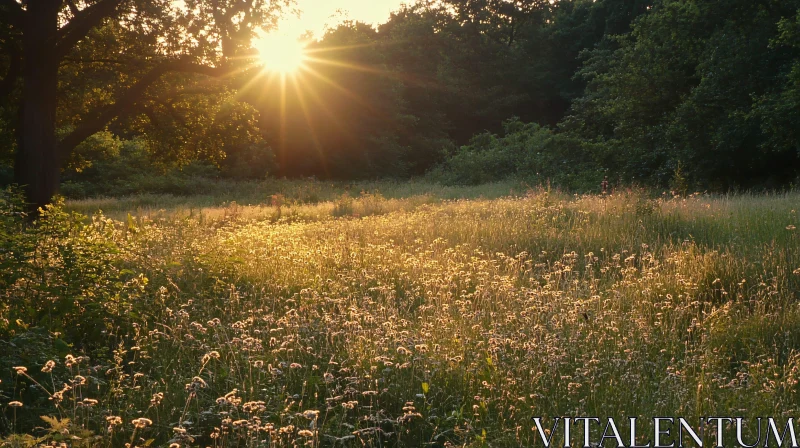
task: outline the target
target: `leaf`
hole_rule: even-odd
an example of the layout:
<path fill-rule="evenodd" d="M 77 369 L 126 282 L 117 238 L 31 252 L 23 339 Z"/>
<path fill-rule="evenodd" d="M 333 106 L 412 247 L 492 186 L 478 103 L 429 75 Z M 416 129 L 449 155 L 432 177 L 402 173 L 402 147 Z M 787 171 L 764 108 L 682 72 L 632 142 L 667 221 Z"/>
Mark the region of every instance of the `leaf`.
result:
<path fill-rule="evenodd" d="M 423 382 L 422 385 L 422 389 L 424 394 L 427 394 L 429 390 L 429 385 L 427 382 Z"/>
<path fill-rule="evenodd" d="M 65 418 L 60 420 L 56 417 L 46 416 L 40 416 L 40 418 L 50 426 L 50 430 L 54 432 L 60 432 L 68 427 L 70 420 L 69 418 Z"/>

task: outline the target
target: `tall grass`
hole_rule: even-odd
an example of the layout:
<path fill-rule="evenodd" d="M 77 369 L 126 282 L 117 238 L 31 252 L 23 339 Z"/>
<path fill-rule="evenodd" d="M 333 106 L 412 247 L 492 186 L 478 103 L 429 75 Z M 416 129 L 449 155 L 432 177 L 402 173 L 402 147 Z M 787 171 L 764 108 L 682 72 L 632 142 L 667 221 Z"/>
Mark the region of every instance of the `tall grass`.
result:
<path fill-rule="evenodd" d="M 523 194 L 529 187 L 523 183 L 508 181 L 477 186 L 455 187 L 421 181 L 401 182 L 382 181 L 340 182 L 327 182 L 311 180 L 284 180 L 268 179 L 263 181 L 243 182 L 220 182 L 219 187 L 206 194 L 183 196 L 163 194 L 142 194 L 123 197 L 102 197 L 67 201 L 68 209 L 90 215 L 101 209 L 107 216 L 123 220 L 127 214 L 149 218 L 157 217 L 204 216 L 213 219 L 230 216 L 231 210 L 253 219 L 271 217 L 269 207 L 274 206 L 275 198 L 279 196 L 283 211 L 300 218 L 316 220 L 329 215 L 336 202 L 343 197 L 355 198 L 377 196 L 383 199 L 403 200 L 417 205 L 420 201 L 436 201 L 475 198 L 497 198 L 513 194 Z M 391 204 L 381 204 L 387 210 L 395 209 Z"/>
<path fill-rule="evenodd" d="M 50 220 L 59 223 L 46 239 L 39 235 L 22 277 L 4 283 L 4 342 L 1 404 L 16 400 L 22 407 L 6 407 L 2 428 L 8 444 L 59 439 L 61 424 L 88 445 L 119 446 L 124 443 L 187 446 L 532 446 L 537 439 L 530 417 L 572 415 L 611 416 L 791 416 L 800 411 L 800 306 L 800 244 L 797 193 L 654 199 L 635 191 L 603 197 L 532 191 L 509 195 L 509 184 L 461 192 L 409 185 L 323 191 L 316 201 L 292 199 L 289 190 L 273 191 L 251 210 L 215 209 L 210 201 L 202 212 L 167 210 L 158 214 L 137 212 L 130 199 L 103 204 L 124 219 L 117 221 L 97 216 L 89 223 L 53 209 Z M 81 304 L 43 322 L 26 322 L 21 303 L 58 310 L 68 291 Z M 78 322 L 89 318 L 97 336 L 81 341 L 84 331 L 58 334 L 37 331 L 57 319 Z M 85 272 L 102 258 L 115 273 L 113 279 Z M 103 248 L 102 257 L 78 251 L 91 243 Z M 87 211 L 99 202 L 72 202 L 67 207 Z M 38 415 L 56 416 L 43 431 Z M 103 312 L 86 313 L 99 301 Z M 52 358 L 56 366 L 39 371 Z M 79 280 L 77 291 L 64 286 Z"/>

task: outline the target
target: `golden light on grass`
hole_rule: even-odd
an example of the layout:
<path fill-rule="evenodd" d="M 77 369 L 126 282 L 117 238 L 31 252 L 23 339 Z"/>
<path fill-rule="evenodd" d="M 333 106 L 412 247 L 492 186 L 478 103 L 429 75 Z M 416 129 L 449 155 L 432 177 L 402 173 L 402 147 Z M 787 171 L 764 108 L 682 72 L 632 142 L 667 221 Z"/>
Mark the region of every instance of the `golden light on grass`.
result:
<path fill-rule="evenodd" d="M 291 74 L 302 68 L 306 59 L 306 44 L 299 40 L 286 34 L 274 34 L 260 33 L 253 44 L 259 55 L 260 60 L 263 64 L 266 70 L 283 74 Z"/>

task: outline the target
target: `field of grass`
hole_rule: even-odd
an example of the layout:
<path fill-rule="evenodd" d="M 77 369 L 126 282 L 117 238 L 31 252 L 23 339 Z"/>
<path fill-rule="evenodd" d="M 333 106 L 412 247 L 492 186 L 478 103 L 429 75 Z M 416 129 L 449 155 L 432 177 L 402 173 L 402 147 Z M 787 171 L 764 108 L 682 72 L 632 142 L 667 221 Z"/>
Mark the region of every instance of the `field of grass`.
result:
<path fill-rule="evenodd" d="M 505 183 L 460 190 L 425 184 L 331 185 L 299 182 L 267 185 L 243 199 L 227 196 L 198 198 L 154 197 L 76 201 L 51 210 L 40 225 L 28 228 L 5 197 L 0 258 L 0 442 L 12 447 L 70 440 L 74 446 L 458 446 L 531 447 L 538 438 L 530 418 L 569 415 L 612 417 L 795 416 L 800 412 L 800 240 L 800 194 L 672 197 L 653 198 L 635 190 L 606 197 L 569 195 Z M 88 213 L 100 208 L 108 214 L 82 220 L 74 211 Z"/>
<path fill-rule="evenodd" d="M 411 209 L 421 204 L 446 200 L 482 198 L 493 199 L 511 195 L 524 194 L 530 187 L 523 183 L 507 181 L 477 186 L 446 186 L 424 182 L 392 182 L 388 181 L 368 182 L 326 182 L 302 180 L 280 180 L 268 179 L 263 181 L 236 182 L 222 181 L 213 193 L 184 196 L 161 194 L 144 194 L 118 198 L 112 197 L 69 201 L 68 209 L 88 215 L 94 214 L 101 209 L 106 216 L 121 220 L 126 219 L 127 215 L 149 219 L 185 217 L 214 220 L 224 218 L 265 219 L 275 221 L 303 221 L 328 219 L 344 214 L 360 216 L 378 214 L 401 209 Z M 274 205 L 280 205 L 280 213 Z"/>

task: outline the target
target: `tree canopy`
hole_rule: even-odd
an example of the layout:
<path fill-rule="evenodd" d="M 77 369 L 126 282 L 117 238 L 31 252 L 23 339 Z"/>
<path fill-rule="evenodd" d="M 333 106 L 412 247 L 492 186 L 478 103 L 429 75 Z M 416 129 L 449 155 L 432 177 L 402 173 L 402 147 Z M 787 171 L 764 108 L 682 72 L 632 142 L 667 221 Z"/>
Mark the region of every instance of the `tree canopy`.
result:
<path fill-rule="evenodd" d="M 177 166 L 196 160 L 208 161 L 234 176 L 280 175 L 351 179 L 368 177 L 438 175 L 446 182 L 519 176 L 580 189 L 604 177 L 668 187 L 677 170 L 698 188 L 717 189 L 788 186 L 800 175 L 800 61 L 800 0 L 453 0 L 423 1 L 402 7 L 377 26 L 347 20 L 308 42 L 304 66 L 295 73 L 277 75 L 263 69 L 252 43 L 257 33 L 274 28 L 280 15 L 292 11 L 291 1 L 267 0 L 94 0 L 1 0 L 0 5 L 0 74 L 0 147 L 3 166 L 14 166 L 16 182 L 26 186 L 30 202 L 43 205 L 57 189 L 60 174 L 71 175 L 115 154 L 111 141 L 138 141 L 152 167 Z M 454 172 L 488 165 L 510 167 L 481 174 Z M 524 148 L 523 153 L 505 154 L 509 147 Z M 521 165 L 500 160 L 527 160 Z M 488 162 L 491 153 L 501 158 Z"/>
<path fill-rule="evenodd" d="M 159 157 L 180 158 L 184 153 L 212 155 L 227 144 L 236 144 L 259 133 L 242 128 L 255 122 L 243 116 L 253 110 L 233 112 L 226 104 L 231 89 L 248 77 L 253 69 L 251 40 L 258 30 L 273 27 L 278 16 L 289 5 L 289 1 L 267 0 L 170 1 L 102 0 L 90 1 L 33 0 L 22 3 L 12 0 L 3 0 L 0 4 L 2 20 L 1 43 L 5 49 L 6 74 L 3 80 L 3 132 L 15 153 L 15 177 L 20 184 L 25 185 L 28 198 L 36 205 L 47 203 L 57 187 L 60 171 L 69 164 L 77 147 L 95 133 L 110 129 L 116 134 L 141 133 L 157 144 Z M 220 134 L 225 127 L 236 130 L 223 139 Z"/>

